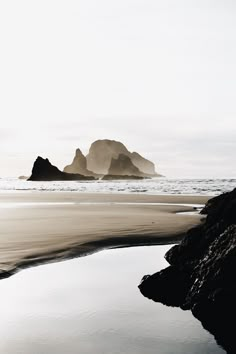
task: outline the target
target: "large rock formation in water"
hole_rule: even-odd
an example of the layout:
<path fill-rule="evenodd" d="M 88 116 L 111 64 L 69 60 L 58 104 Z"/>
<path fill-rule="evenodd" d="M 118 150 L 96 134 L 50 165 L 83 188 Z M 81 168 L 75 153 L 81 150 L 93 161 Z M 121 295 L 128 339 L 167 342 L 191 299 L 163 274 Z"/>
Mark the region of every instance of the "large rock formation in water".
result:
<path fill-rule="evenodd" d="M 33 181 L 49 181 L 80 180 L 90 180 L 95 178 L 93 177 L 87 177 L 80 174 L 65 173 L 65 172 L 60 171 L 57 167 L 52 165 L 48 159 L 43 159 L 42 157 L 38 157 L 34 163 L 31 176 L 28 180 Z"/>
<path fill-rule="evenodd" d="M 105 175 L 109 173 L 109 169 L 111 168 L 111 164 L 113 159 L 119 159 L 119 155 L 126 156 L 130 159 L 133 165 L 138 168 L 139 171 L 143 173 L 143 175 L 158 176 L 155 171 L 155 165 L 150 161 L 144 158 L 136 152 L 131 153 L 122 143 L 117 141 L 105 139 L 106 140 L 98 140 L 93 143 L 90 148 L 89 153 L 87 156 L 87 165 L 88 169 L 96 173 Z M 123 175 L 125 174 L 123 170 L 117 168 L 117 175 Z"/>
<path fill-rule="evenodd" d="M 127 149 L 121 142 L 105 139 L 107 140 L 96 140 L 91 146 L 87 157 L 84 156 L 80 149 L 76 149 L 75 157 L 70 165 L 65 166 L 64 172 L 60 171 L 57 167 L 51 165 L 48 159 L 43 159 L 40 157 L 36 160 L 33 169 L 32 174 L 29 180 L 73 180 L 92 179 L 88 177 L 94 177 L 96 178 L 106 176 L 105 179 L 114 179 L 129 178 L 139 178 L 159 176 L 155 171 L 155 167 L 153 163 L 135 152 L 131 153 Z"/>
<path fill-rule="evenodd" d="M 117 158 L 112 158 L 108 172 L 108 175 L 118 175 L 125 176 L 123 175 L 134 176 L 144 176 L 144 173 L 139 170 L 138 167 L 135 166 L 129 156 L 128 156 L 124 154 L 119 154 Z"/>
<path fill-rule="evenodd" d="M 160 175 L 156 173 L 154 163 L 153 163 L 140 155 L 140 154 L 136 152 L 132 152 L 129 156 L 133 164 L 138 167 L 140 171 L 147 175 L 153 175 L 160 176 Z"/>
<path fill-rule="evenodd" d="M 76 174 L 77 173 L 81 174 L 85 176 L 95 176 L 95 173 L 87 169 L 87 160 L 85 156 L 83 154 L 80 149 L 77 149 L 76 152 L 75 156 L 71 164 L 66 166 L 65 167 L 63 172 Z"/>
<path fill-rule="evenodd" d="M 235 329 L 233 324 L 235 320 L 236 312 L 236 306 L 235 302 L 236 296 L 236 189 L 231 192 L 223 194 L 217 197 L 210 199 L 201 213 L 207 215 L 205 223 L 188 231 L 187 235 L 179 245 L 176 245 L 169 250 L 165 256 L 170 266 L 163 270 L 150 276 L 144 276 L 139 288 L 143 295 L 155 301 L 161 302 L 167 305 L 178 306 L 186 310 L 190 309 L 194 315 L 202 322 L 202 325 L 214 335 L 218 343 L 224 347 L 228 353 L 236 353 Z"/>
<path fill-rule="evenodd" d="M 95 172 L 103 175 L 107 174 L 111 163 L 112 158 L 118 158 L 118 155 L 121 154 L 127 155 L 130 153 L 129 152 L 125 146 L 121 143 L 116 141 L 105 139 L 107 140 L 98 140 L 92 143 L 90 148 L 87 157 L 88 168 Z"/>

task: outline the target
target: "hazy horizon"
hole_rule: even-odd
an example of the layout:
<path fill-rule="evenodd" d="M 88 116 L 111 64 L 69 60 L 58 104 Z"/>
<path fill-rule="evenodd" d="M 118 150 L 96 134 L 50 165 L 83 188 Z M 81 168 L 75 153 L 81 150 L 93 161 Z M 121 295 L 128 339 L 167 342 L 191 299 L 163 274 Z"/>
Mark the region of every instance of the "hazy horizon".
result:
<path fill-rule="evenodd" d="M 236 176 L 236 69 L 235 65 L 236 59 L 236 4 L 231 1 L 205 0 L 168 0 L 164 1 L 148 0 L 102 0 L 58 1 L 50 0 L 38 2 L 13 0 L 0 2 L 0 42 L 2 51 L 0 59 L 1 126 L 0 133 L 0 177 L 29 175 L 34 161 L 39 154 L 61 169 L 72 161 L 76 148 L 80 148 L 85 155 L 94 140 L 106 138 L 121 141 L 131 151 L 136 151 L 156 164 L 158 172 L 168 177 L 224 178 Z"/>

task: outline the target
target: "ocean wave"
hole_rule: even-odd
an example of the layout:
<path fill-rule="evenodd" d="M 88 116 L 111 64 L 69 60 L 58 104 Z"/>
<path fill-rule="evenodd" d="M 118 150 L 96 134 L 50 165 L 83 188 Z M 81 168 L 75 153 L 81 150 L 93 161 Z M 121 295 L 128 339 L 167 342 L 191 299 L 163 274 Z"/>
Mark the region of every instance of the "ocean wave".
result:
<path fill-rule="evenodd" d="M 236 187 L 236 179 L 232 178 L 228 179 L 176 179 L 158 178 L 145 180 L 109 181 L 69 181 L 37 182 L 22 180 L 15 178 L 0 178 L 0 191 L 65 191 L 91 193 L 133 193 L 156 194 L 173 194 L 196 195 L 217 195 L 231 190 Z"/>

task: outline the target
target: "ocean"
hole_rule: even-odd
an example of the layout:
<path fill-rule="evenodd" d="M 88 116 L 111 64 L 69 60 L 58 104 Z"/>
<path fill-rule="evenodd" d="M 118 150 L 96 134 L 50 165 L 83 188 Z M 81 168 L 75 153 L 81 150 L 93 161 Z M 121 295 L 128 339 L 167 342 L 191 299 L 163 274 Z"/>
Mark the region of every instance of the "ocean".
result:
<path fill-rule="evenodd" d="M 165 195 L 173 194 L 192 195 L 206 195 L 215 196 L 225 192 L 230 191 L 236 187 L 236 178 L 214 179 L 193 179 L 187 178 L 183 179 L 165 178 L 157 178 L 141 180 L 104 181 L 100 180 L 94 181 L 64 181 L 42 182 L 34 182 L 25 180 L 21 180 L 17 178 L 0 178 L 0 191 L 33 190 L 40 191 L 74 191 L 92 193 L 139 193 Z"/>

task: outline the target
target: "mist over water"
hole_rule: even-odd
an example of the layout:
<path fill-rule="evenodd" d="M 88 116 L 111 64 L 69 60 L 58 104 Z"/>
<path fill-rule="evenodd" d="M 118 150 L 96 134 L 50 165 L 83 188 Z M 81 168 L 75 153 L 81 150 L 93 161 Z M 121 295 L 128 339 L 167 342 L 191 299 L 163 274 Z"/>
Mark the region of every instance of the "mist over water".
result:
<path fill-rule="evenodd" d="M 156 178 L 140 180 L 107 181 L 98 180 L 96 181 L 65 181 L 43 182 L 35 182 L 17 179 L 18 178 L 2 178 L 0 181 L 0 191 L 28 190 L 49 191 L 74 191 L 92 193 L 99 193 L 97 192 L 106 193 L 133 193 L 156 194 L 170 194 L 209 195 L 214 196 L 225 192 L 230 191 L 236 187 L 236 178 L 214 179 L 178 179 Z"/>

